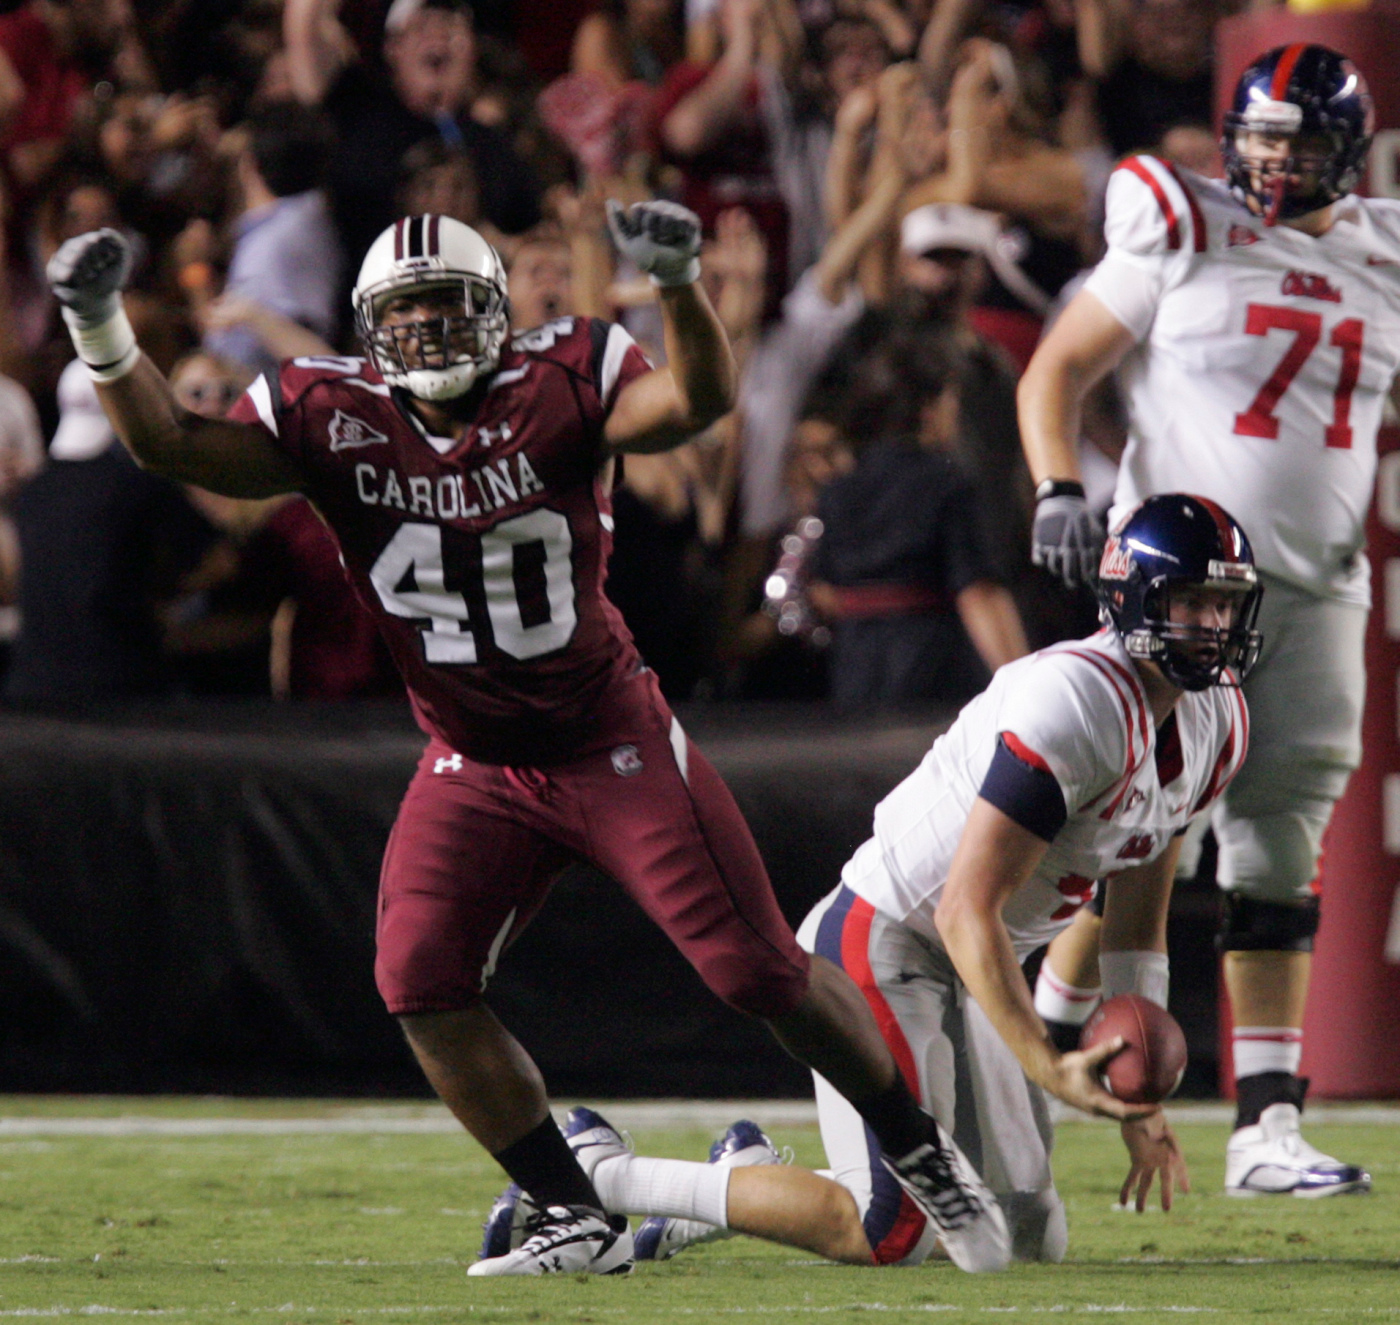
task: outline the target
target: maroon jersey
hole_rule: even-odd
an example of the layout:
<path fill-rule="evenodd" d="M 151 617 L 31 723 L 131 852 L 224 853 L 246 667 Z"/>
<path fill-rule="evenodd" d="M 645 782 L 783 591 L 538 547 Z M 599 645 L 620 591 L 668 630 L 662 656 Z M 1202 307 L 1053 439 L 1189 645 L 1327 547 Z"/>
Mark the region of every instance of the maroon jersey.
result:
<path fill-rule="evenodd" d="M 604 472 L 603 426 L 620 390 L 651 367 L 623 328 L 596 320 L 564 318 L 514 338 L 505 351 L 464 439 L 434 438 L 364 359 L 304 357 L 284 363 L 275 381 L 261 377 L 235 406 L 231 418 L 265 427 L 299 468 L 305 490 L 337 536 L 352 584 L 376 618 L 408 687 L 420 727 L 475 761 L 499 764 L 542 764 L 570 758 L 603 741 L 627 702 L 624 680 L 641 668 L 630 634 L 603 592 L 613 523 Z"/>

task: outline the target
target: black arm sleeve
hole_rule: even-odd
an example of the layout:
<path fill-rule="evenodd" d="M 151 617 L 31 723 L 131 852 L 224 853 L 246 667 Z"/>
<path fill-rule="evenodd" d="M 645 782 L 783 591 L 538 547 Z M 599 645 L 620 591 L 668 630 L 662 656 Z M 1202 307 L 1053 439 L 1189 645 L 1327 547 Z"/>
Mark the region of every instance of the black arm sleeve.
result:
<path fill-rule="evenodd" d="M 996 750 L 979 792 L 980 796 L 1028 831 L 1047 842 L 1052 841 L 1068 817 L 1062 789 L 1054 775 L 1042 759 L 1006 731 L 999 735 Z"/>

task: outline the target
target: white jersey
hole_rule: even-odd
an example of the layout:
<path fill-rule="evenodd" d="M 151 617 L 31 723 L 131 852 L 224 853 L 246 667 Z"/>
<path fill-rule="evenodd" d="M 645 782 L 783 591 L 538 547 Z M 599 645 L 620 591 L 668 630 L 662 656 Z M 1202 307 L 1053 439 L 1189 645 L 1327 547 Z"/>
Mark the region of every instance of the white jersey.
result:
<path fill-rule="evenodd" d="M 1019 959 L 1051 939 L 1093 895 L 1097 879 L 1156 858 L 1186 825 L 1213 803 L 1244 761 L 1248 736 L 1247 710 L 1238 686 L 1184 693 L 1175 708 L 1175 735 L 1159 751 L 1146 691 L 1116 631 L 1105 629 L 1088 638 L 1056 645 L 999 668 L 986 690 L 967 705 L 914 771 L 877 806 L 873 834 L 842 871 L 845 885 L 885 915 L 940 943 L 932 918 L 965 823 L 1001 741 L 1034 767 L 1053 773 L 1068 815 L 1034 874 L 1011 896 L 1002 913 Z"/>
<path fill-rule="evenodd" d="M 1335 206 L 1335 224 L 1318 238 L 1283 225 L 1265 226 L 1219 182 L 1207 180 L 1147 155 L 1126 160 L 1111 176 L 1107 199 L 1107 255 L 1085 284 L 1140 342 L 1119 371 L 1129 405 L 1129 436 L 1110 518 L 1117 519 L 1147 496 L 1174 490 L 1201 494 L 1223 505 L 1245 527 L 1258 567 L 1315 594 L 1369 605 L 1369 569 L 1361 548 L 1377 462 L 1376 437 L 1387 393 L 1400 367 L 1400 203 L 1349 196 Z"/>

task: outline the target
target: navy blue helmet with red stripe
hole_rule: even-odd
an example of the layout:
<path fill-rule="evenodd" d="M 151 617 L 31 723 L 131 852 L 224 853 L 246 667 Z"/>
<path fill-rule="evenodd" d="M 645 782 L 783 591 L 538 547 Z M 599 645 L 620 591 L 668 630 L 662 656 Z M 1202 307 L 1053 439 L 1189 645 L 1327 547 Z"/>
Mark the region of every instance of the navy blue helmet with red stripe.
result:
<path fill-rule="evenodd" d="M 1108 538 L 1101 561 L 1097 590 L 1105 623 L 1115 627 L 1132 656 L 1155 664 L 1170 681 L 1186 690 L 1202 690 L 1216 684 L 1240 684 L 1257 660 L 1263 637 L 1254 627 L 1262 594 L 1249 541 L 1240 525 L 1220 505 L 1201 497 L 1177 493 L 1150 497 L 1128 514 Z M 1170 620 L 1173 596 L 1187 593 L 1203 596 L 1229 595 L 1233 609 L 1228 627 Z"/>
<path fill-rule="evenodd" d="M 1297 217 L 1329 205 L 1354 190 L 1359 179 L 1374 130 L 1374 108 L 1365 79 L 1350 59 L 1320 44 L 1296 43 L 1269 51 L 1246 69 L 1237 83 L 1233 104 L 1225 119 L 1222 147 L 1229 182 L 1235 194 L 1269 223 Z M 1288 140 L 1287 159 L 1263 161 L 1249 151 L 1249 136 Z"/>

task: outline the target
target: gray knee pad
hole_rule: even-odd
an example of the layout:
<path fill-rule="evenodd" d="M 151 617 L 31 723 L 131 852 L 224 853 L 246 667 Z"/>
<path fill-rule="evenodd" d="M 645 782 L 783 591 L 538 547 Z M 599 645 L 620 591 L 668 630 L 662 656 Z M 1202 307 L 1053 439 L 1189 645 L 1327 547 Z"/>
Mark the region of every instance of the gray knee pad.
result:
<path fill-rule="evenodd" d="M 1012 1237 L 1013 1259 L 1017 1261 L 1040 1261 L 1058 1263 L 1063 1260 L 1067 1250 L 1067 1220 L 1064 1204 L 1057 1191 L 1052 1187 L 1044 1191 L 1003 1193 L 997 1195 Z"/>
<path fill-rule="evenodd" d="M 1288 951 L 1311 952 L 1320 917 L 1319 899 L 1315 896 L 1298 905 L 1264 901 L 1235 892 L 1224 894 L 1224 907 L 1216 944 L 1220 951 Z"/>

